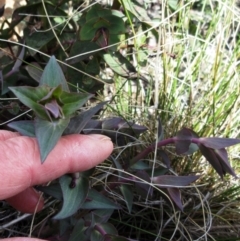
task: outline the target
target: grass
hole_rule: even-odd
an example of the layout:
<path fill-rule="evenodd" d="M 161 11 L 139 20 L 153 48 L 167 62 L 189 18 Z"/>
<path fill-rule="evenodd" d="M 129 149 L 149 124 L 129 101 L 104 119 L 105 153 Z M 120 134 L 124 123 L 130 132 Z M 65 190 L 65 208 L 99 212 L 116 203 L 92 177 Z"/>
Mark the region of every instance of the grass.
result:
<path fill-rule="evenodd" d="M 147 84 L 143 81 L 127 80 L 119 76 L 114 75 L 114 83 L 109 85 L 113 96 L 108 109 L 104 112 L 104 116 L 121 116 L 128 120 L 132 120 L 149 128 L 148 132 L 142 135 L 140 139 L 128 145 L 116 148 L 111 158 L 124 161 L 133 157 L 141 150 L 155 140 L 158 129 L 158 117 L 164 126 L 164 136 L 168 137 L 172 136 L 184 126 L 192 128 L 201 136 L 207 137 L 212 136 L 239 138 L 240 108 L 239 62 L 240 54 L 239 34 L 240 30 L 239 12 L 233 0 L 213 1 L 202 1 L 180 1 L 176 11 L 172 11 L 164 0 L 160 2 L 166 11 L 161 11 L 161 17 L 153 23 L 148 23 L 145 31 L 139 22 L 132 22 L 128 16 L 129 25 L 132 30 L 124 44 L 133 44 L 132 50 L 122 50 L 134 63 L 139 75 L 145 76 L 148 80 Z M 140 240 L 239 240 L 240 233 L 239 228 L 240 215 L 239 205 L 240 191 L 239 180 L 234 180 L 227 176 L 224 181 L 219 179 L 215 172 L 199 154 L 186 157 L 176 156 L 170 146 L 168 151 L 172 159 L 172 167 L 171 171 L 173 175 L 187 175 L 191 173 L 202 174 L 201 179 L 191 186 L 181 189 L 184 206 L 184 212 L 177 211 L 162 191 L 152 184 L 147 184 L 156 190 L 154 200 L 148 197 L 141 198 L 138 193 L 134 193 L 134 207 L 130 216 L 125 205 L 124 199 L 116 193 L 111 193 L 112 197 L 122 204 L 124 209 L 112 216 L 111 221 L 117 228 L 120 235 Z M 96 180 L 100 175 L 104 176 L 102 183 L 108 188 L 106 180 L 109 173 L 113 173 L 114 169 L 109 162 L 98 165 Z M 229 156 L 237 173 L 239 173 L 239 145 L 229 149 Z M 151 167 L 163 165 L 155 152 L 146 161 Z M 153 46 L 144 41 L 149 38 L 154 39 L 154 34 L 160 35 Z M 104 95 L 99 99 L 105 99 Z"/>
<path fill-rule="evenodd" d="M 174 13 L 170 18 L 167 12 L 156 30 L 161 37 L 156 44 L 156 56 L 152 57 L 152 53 L 148 52 L 149 56 L 144 71 L 141 65 L 137 66 L 140 71 L 150 73 L 150 84 L 145 90 L 140 84 L 135 92 L 138 99 L 143 92 L 143 100 L 132 99 L 131 87 L 126 91 L 121 91 L 122 95 L 119 94 L 118 88 L 122 83 L 121 79 L 117 79 L 120 83 L 116 83 L 116 91 L 115 102 L 119 103 L 118 112 L 127 119 L 133 119 L 149 128 L 149 132 L 144 142 L 150 142 L 155 139 L 157 124 L 156 120 L 159 116 L 165 128 L 165 136 L 171 136 L 183 126 L 191 127 L 201 136 L 214 136 L 239 138 L 239 93 L 239 40 L 237 36 L 239 32 L 239 16 L 234 1 L 201 1 L 202 6 L 194 9 L 194 2 L 185 4 L 182 0 L 181 8 Z M 147 218 L 144 225 L 150 220 L 157 220 L 157 226 L 160 234 L 173 233 L 172 239 L 168 235 L 166 240 L 176 240 L 177 236 L 187 240 L 237 240 L 240 234 L 239 229 L 236 225 L 239 221 L 239 206 L 237 201 L 240 189 L 238 180 L 232 180 L 227 177 L 225 181 L 219 180 L 216 174 L 203 158 L 197 154 L 191 157 L 175 157 L 172 163 L 174 170 L 178 175 L 196 172 L 202 174 L 202 178 L 195 189 L 184 190 L 182 195 L 186 203 L 185 214 L 175 213 L 178 217 L 176 222 L 168 220 L 174 215 L 164 211 L 162 220 Z M 238 157 L 239 147 L 230 148 L 230 156 L 233 166 L 239 171 Z M 155 206 L 146 204 L 146 217 L 148 212 L 155 212 Z M 158 162 L 155 155 L 149 162 Z M 158 211 L 164 209 L 163 205 L 159 205 Z M 173 19 L 179 18 L 174 26 Z M 136 59 L 138 59 L 138 53 L 133 53 Z M 144 233 L 143 229 L 139 230 L 139 235 Z M 154 238 L 150 240 L 158 240 L 159 236 Z M 126 83 L 129 87 L 132 83 Z"/>

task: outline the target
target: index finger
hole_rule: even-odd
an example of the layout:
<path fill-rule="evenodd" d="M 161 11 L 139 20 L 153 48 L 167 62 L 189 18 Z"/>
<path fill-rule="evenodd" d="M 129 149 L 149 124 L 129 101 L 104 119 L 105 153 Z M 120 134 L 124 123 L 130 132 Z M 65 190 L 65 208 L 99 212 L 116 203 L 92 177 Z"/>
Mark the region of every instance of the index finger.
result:
<path fill-rule="evenodd" d="M 20 136 L 8 139 L 4 142 L 0 142 L 0 154 L 2 152 L 0 164 L 1 176 L 0 195 L 0 199 L 4 199 L 13 196 L 31 186 L 48 182 L 61 176 L 66 173 L 70 173 L 87 170 L 95 166 L 107 158 L 112 151 L 113 145 L 108 137 L 100 135 L 83 135 L 75 134 L 73 135 L 65 136 L 61 138 L 55 147 L 51 152 L 44 163 L 41 164 L 37 142 L 35 138 Z"/>

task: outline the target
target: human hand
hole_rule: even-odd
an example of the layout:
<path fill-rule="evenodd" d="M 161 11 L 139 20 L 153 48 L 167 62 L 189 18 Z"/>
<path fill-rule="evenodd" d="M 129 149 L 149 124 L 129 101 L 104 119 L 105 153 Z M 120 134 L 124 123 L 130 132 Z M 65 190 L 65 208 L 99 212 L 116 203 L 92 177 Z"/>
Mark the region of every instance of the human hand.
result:
<path fill-rule="evenodd" d="M 62 137 L 47 158 L 43 165 L 41 164 L 39 151 L 36 139 L 20 135 L 19 133 L 1 130 L 0 133 L 0 172 L 1 176 L 0 195 L 0 200 L 4 199 L 11 205 L 20 211 L 33 213 L 38 203 L 37 211 L 41 210 L 44 204 L 42 199 L 39 201 L 40 194 L 35 191 L 32 186 L 46 183 L 59 177 L 67 173 L 71 173 L 88 170 L 101 162 L 109 156 L 113 149 L 113 145 L 108 137 L 100 135 L 81 135 L 77 134 L 65 136 Z M 21 238 L 14 238 L 6 240 L 10 241 L 24 240 Z"/>

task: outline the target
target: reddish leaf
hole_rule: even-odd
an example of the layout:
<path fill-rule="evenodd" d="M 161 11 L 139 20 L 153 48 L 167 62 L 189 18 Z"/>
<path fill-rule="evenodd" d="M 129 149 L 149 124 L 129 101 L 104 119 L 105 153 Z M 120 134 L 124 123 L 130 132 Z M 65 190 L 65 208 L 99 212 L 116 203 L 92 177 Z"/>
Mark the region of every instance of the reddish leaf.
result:
<path fill-rule="evenodd" d="M 181 187 L 186 186 L 193 182 L 197 180 L 200 176 L 177 176 L 167 175 L 163 175 L 161 176 L 153 177 L 151 178 L 152 182 L 156 184 L 156 185 L 161 187 L 162 188 L 177 187 Z"/>
<path fill-rule="evenodd" d="M 147 172 L 143 171 L 138 171 L 135 175 L 140 178 L 147 182 L 144 182 L 142 181 L 137 178 L 136 179 L 135 184 L 134 182 L 136 189 L 136 190 L 141 196 L 146 197 L 148 195 L 152 196 L 153 194 L 153 189 L 148 183 L 152 182 L 151 181 L 149 175 L 148 176 Z"/>
<path fill-rule="evenodd" d="M 167 188 L 168 193 L 171 199 L 181 211 L 183 211 L 183 207 L 181 199 L 181 193 L 179 189 L 177 188 Z"/>
<path fill-rule="evenodd" d="M 45 108 L 55 117 L 53 118 L 58 118 L 62 117 L 62 112 L 61 107 L 60 107 L 55 99 L 52 100 L 52 101 L 46 104 L 45 103 Z"/>
<path fill-rule="evenodd" d="M 222 169 L 222 167 L 216 155 L 213 150 L 213 149 L 208 148 L 203 145 L 199 145 L 199 148 L 201 152 L 205 157 L 208 161 L 213 167 L 222 178 L 224 174 L 225 176 L 225 172 Z"/>
<path fill-rule="evenodd" d="M 220 149 L 214 150 L 219 159 L 220 163 L 222 167 L 226 172 L 227 173 L 231 174 L 231 175 L 236 177 L 236 174 L 230 165 L 229 161 L 228 160 L 228 155 L 227 151 L 223 148 L 224 149 Z"/>
<path fill-rule="evenodd" d="M 223 138 L 211 137 L 209 138 L 199 138 L 200 143 L 207 147 L 215 149 L 220 149 L 228 147 L 233 145 L 238 144 L 240 143 L 240 139 L 228 138 Z"/>
<path fill-rule="evenodd" d="M 109 30 L 107 28 L 103 27 L 101 27 L 101 28 L 97 30 L 94 37 L 92 41 L 97 43 L 100 47 L 107 47 L 109 44 Z"/>
<path fill-rule="evenodd" d="M 183 154 L 188 152 L 190 147 L 191 142 L 193 138 L 198 138 L 197 134 L 193 131 L 187 128 L 184 128 L 178 132 L 176 137 L 173 139 L 175 140 L 176 152 L 178 154 Z"/>
<path fill-rule="evenodd" d="M 188 128 L 184 128 L 178 132 L 177 135 L 177 137 L 180 139 L 187 140 L 191 139 L 190 140 L 193 138 L 199 138 L 197 134 L 192 130 Z"/>
<path fill-rule="evenodd" d="M 162 158 L 164 163 L 166 164 L 167 168 L 170 168 L 170 160 L 166 152 L 162 150 L 159 150 L 158 153 L 161 158 Z"/>
<path fill-rule="evenodd" d="M 222 178 L 227 173 L 232 174 L 230 175 L 236 176 L 235 172 L 233 170 L 230 165 L 228 161 L 227 153 L 225 149 L 216 150 L 209 148 L 205 147 L 205 146 L 200 144 L 199 147 L 199 148 L 201 152 L 217 172 L 220 176 Z"/>

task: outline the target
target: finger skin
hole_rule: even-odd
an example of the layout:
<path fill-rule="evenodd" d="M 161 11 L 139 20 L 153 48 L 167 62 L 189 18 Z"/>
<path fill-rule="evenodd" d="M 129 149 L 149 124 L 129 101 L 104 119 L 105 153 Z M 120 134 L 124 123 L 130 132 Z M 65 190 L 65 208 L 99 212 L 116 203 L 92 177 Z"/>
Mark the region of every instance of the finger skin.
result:
<path fill-rule="evenodd" d="M 24 213 L 32 213 L 41 211 L 44 205 L 44 200 L 41 196 L 34 188 L 30 187 L 20 193 L 14 196 L 7 199 L 6 200 L 10 205 L 19 211 L 23 212 Z"/>
<path fill-rule="evenodd" d="M 0 141 L 0 151 L 1 155 L 0 160 L 1 180 L 0 189 L 0 200 L 11 197 L 23 191 L 27 188 L 39 184 L 46 183 L 59 177 L 66 173 L 70 173 L 87 170 L 95 166 L 107 158 L 111 153 L 113 149 L 113 145 L 108 137 L 100 135 L 83 135 L 75 134 L 62 137 L 47 158 L 45 162 L 41 165 L 37 142 L 35 138 L 20 136 L 16 136 L 13 138 L 6 139 L 5 141 Z"/>
<path fill-rule="evenodd" d="M 5 130 L 1 130 L 0 133 L 0 141 L 5 141 L 5 140 L 19 136 L 20 136 L 20 134 L 16 132 L 7 131 Z"/>

